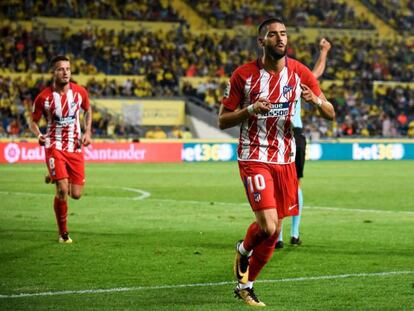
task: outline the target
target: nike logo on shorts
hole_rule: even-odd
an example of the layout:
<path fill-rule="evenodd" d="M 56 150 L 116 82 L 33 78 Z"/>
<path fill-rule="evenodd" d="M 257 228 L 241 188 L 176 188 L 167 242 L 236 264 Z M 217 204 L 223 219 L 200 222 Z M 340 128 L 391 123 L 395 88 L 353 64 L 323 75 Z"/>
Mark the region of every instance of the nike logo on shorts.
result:
<path fill-rule="evenodd" d="M 288 210 L 291 210 L 295 208 L 296 206 L 297 208 L 297 204 L 293 205 L 289 207 L 288 206 Z"/>

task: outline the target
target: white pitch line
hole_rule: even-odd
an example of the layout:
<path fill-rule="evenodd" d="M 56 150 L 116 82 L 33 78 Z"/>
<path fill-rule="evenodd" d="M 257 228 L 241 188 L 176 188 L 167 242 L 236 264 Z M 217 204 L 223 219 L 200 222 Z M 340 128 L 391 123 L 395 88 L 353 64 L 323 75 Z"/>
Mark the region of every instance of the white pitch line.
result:
<path fill-rule="evenodd" d="M 383 213 L 388 213 L 392 214 L 397 213 L 402 213 L 412 215 L 414 215 L 414 212 L 408 211 L 398 211 L 384 210 L 364 209 L 345 208 L 335 207 L 331 207 L 311 206 L 305 206 L 306 209 L 324 210 L 341 211 L 349 211 L 364 212 Z"/>
<path fill-rule="evenodd" d="M 103 187 L 106 188 L 113 188 L 111 189 L 117 188 L 130 192 L 138 193 L 140 195 L 133 197 L 124 197 L 102 196 L 84 196 L 87 197 L 92 197 L 100 199 L 117 199 L 138 200 L 142 200 L 150 197 L 152 195 L 149 192 L 139 189 L 124 187 Z M 54 194 L 52 193 L 39 193 L 23 192 L 1 191 L 0 190 L 0 194 L 23 196 L 50 196 Z"/>
<path fill-rule="evenodd" d="M 85 195 L 84 198 L 88 199 L 88 198 L 108 200 L 133 200 L 133 201 L 146 199 L 147 200 L 158 202 L 191 204 L 195 204 L 200 205 L 200 204 L 213 205 L 236 206 L 249 206 L 249 204 L 244 202 L 241 203 L 229 202 L 199 201 L 195 200 L 187 200 L 165 199 L 149 198 L 151 194 L 150 193 L 140 189 L 136 189 L 132 188 L 122 187 L 123 190 L 136 192 L 142 195 L 135 197 L 125 197 L 103 196 L 100 195 L 96 196 Z M 305 209 L 307 209 L 334 211 L 370 213 L 400 214 L 402 214 L 410 216 L 414 216 L 414 211 L 401 211 L 387 210 L 365 209 L 346 208 L 340 207 L 333 207 L 311 206 L 304 206 Z M 52 194 L 41 193 L 21 192 L 4 191 L 0 191 L 0 195 L 2 194 L 6 195 L 29 196 L 51 196 Z M 114 188 L 112 187 L 105 187 L 108 188 Z"/>
<path fill-rule="evenodd" d="M 410 211 L 396 211 L 386 210 L 364 209 L 346 208 L 336 207 L 332 207 L 310 206 L 304 206 L 305 209 L 324 210 L 336 211 L 355 212 L 364 212 L 381 213 L 385 213 L 395 214 L 397 213 L 402 214 L 413 215 L 414 217 L 414 212 Z M 211 201 L 213 202 L 205 201 L 185 200 L 165 199 L 161 199 L 151 198 L 147 200 L 165 202 L 178 203 L 176 202 L 191 204 L 206 204 L 234 206 L 249 206 L 249 204 L 247 203 L 217 202 Z"/>
<path fill-rule="evenodd" d="M 133 198 L 133 200 L 142 200 L 147 198 L 151 196 L 151 193 L 145 191 L 140 189 L 130 188 L 126 187 L 122 187 L 122 189 L 128 191 L 137 193 L 141 194 L 138 196 Z"/>
<path fill-rule="evenodd" d="M 20 298 L 42 296 L 72 295 L 109 293 L 120 292 L 125 292 L 147 290 L 174 289 L 198 287 L 208 287 L 230 285 L 234 285 L 236 281 L 222 281 L 224 282 L 208 283 L 202 283 L 184 284 L 170 285 L 148 286 L 125 287 L 117 288 L 100 289 L 78 290 L 55 291 L 32 293 L 24 293 L 8 295 L 0 294 L 0 299 L 15 298 Z M 346 274 L 336 275 L 328 275 L 309 277 L 286 278 L 280 279 L 259 280 L 255 283 L 269 283 L 292 282 L 314 281 L 350 278 L 375 277 L 391 276 L 396 275 L 413 274 L 414 271 L 391 271 L 389 272 L 367 273 Z"/>

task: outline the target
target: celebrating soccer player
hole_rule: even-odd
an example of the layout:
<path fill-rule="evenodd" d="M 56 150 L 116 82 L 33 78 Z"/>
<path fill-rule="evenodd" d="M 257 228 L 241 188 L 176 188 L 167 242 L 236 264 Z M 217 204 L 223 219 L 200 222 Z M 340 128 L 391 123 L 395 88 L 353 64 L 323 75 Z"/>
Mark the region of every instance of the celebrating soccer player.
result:
<path fill-rule="evenodd" d="M 56 194 L 54 200 L 54 208 L 59 232 L 58 243 L 72 243 L 67 228 L 68 196 L 78 200 L 81 196 L 85 180 L 84 161 L 82 150 L 82 145 L 87 146 L 91 141 L 91 132 L 92 114 L 87 91 L 82 87 L 70 81 L 71 77 L 70 62 L 66 56 L 57 56 L 51 60 L 51 70 L 53 77 L 52 85 L 44 89 L 36 98 L 33 105 L 32 121 L 30 125 L 31 130 L 37 137 L 40 145 L 45 146 L 46 162 L 50 177 L 56 185 Z M 47 121 L 47 132 L 42 134 L 38 125 L 43 114 Z M 82 108 L 84 112 L 85 132 L 82 137 L 79 114 Z"/>
<path fill-rule="evenodd" d="M 281 19 L 271 18 L 262 22 L 258 28 L 258 42 L 264 54 L 256 60 L 238 67 L 232 74 L 229 87 L 221 103 L 219 114 L 219 127 L 223 129 L 241 124 L 238 152 L 238 160 L 240 173 L 248 199 L 256 219 L 248 228 L 245 238 L 236 244 L 236 257 L 234 269 L 238 284 L 234 291 L 236 296 L 252 306 L 265 306 L 254 293 L 253 284 L 261 270 L 272 256 L 283 217 L 297 215 L 299 211 L 298 202 L 298 182 L 295 166 L 295 144 L 292 127 L 292 118 L 295 114 L 295 103 L 301 98 L 315 105 L 324 118 L 331 120 L 335 117 L 335 110 L 320 90 L 318 83 L 310 70 L 301 63 L 286 56 L 287 45 L 288 41 L 286 27 Z"/>

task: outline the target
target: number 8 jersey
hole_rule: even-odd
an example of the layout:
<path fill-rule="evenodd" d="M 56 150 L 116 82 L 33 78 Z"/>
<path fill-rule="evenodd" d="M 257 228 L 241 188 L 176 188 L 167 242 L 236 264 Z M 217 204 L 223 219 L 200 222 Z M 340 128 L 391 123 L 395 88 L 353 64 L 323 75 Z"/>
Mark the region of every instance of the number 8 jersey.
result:
<path fill-rule="evenodd" d="M 47 121 L 47 130 L 46 135 L 45 148 L 53 148 L 64 151 L 73 152 L 81 152 L 81 130 L 79 117 L 80 109 L 88 110 L 90 105 L 87 91 L 83 87 L 73 83 L 69 83 L 69 90 L 65 93 L 60 94 L 53 90 L 52 86 L 45 88 L 36 98 L 33 104 L 32 118 L 37 123 L 44 114 Z"/>

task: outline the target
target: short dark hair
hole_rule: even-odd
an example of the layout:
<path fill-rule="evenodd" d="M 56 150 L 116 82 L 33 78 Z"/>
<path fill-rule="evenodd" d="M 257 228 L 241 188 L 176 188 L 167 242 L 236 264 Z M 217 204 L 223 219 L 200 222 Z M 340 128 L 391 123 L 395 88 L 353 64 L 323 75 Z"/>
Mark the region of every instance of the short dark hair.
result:
<path fill-rule="evenodd" d="M 263 29 L 268 25 L 273 23 L 277 23 L 284 24 L 283 20 L 281 18 L 275 17 L 271 17 L 266 19 L 262 22 L 261 23 L 258 27 L 258 35 L 260 35 Z"/>
<path fill-rule="evenodd" d="M 68 57 L 63 55 L 59 55 L 54 57 L 53 57 L 50 62 L 50 68 L 53 70 L 54 69 L 57 62 L 62 61 L 70 61 Z"/>

